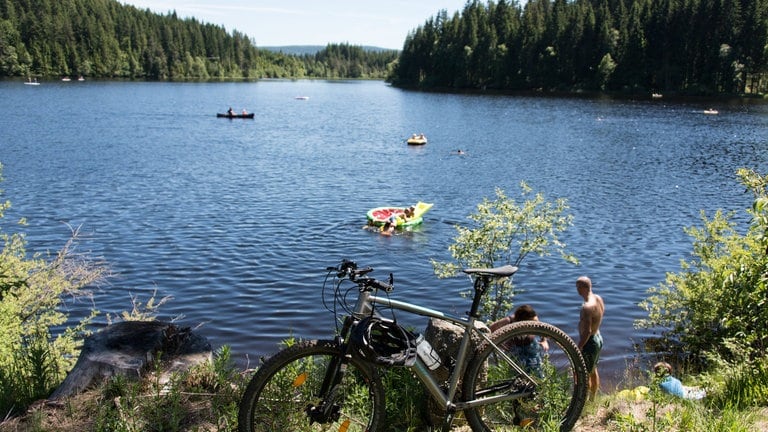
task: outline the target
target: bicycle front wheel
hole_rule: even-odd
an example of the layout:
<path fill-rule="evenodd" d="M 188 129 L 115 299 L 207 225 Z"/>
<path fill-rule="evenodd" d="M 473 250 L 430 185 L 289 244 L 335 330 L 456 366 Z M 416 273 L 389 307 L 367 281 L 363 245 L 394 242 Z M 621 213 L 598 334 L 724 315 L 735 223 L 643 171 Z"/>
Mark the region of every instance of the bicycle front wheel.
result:
<path fill-rule="evenodd" d="M 523 321 L 507 325 L 497 330 L 491 337 L 493 344 L 485 342 L 479 347 L 465 374 L 463 386 L 464 400 L 482 400 L 488 403 L 465 411 L 473 431 L 511 431 L 525 429 L 570 431 L 578 419 L 584 406 L 587 389 L 587 375 L 585 363 L 575 342 L 566 334 L 555 326 L 537 321 Z M 499 354 L 497 347 L 506 355 Z M 513 366 L 510 361 L 519 367 Z"/>
<path fill-rule="evenodd" d="M 239 432 L 270 432 L 275 431 L 292 432 L 329 431 L 349 432 L 361 431 L 376 431 L 385 409 L 384 392 L 380 379 L 368 365 L 355 358 L 348 360 L 345 368 L 342 364 L 343 354 L 336 342 L 327 340 L 300 342 L 279 352 L 267 360 L 256 372 L 245 391 L 239 407 L 238 424 Z"/>

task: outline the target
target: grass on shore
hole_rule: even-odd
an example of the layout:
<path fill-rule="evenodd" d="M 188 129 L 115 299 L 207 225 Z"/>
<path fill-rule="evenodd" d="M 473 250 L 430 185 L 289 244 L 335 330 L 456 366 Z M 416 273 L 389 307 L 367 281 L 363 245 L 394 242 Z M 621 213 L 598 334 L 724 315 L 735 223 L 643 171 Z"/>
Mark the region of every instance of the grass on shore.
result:
<path fill-rule="evenodd" d="M 716 408 L 707 405 L 706 402 L 675 399 L 669 396 L 639 400 L 629 399 L 619 396 L 619 392 L 601 396 L 587 404 L 573 432 L 615 431 L 620 432 L 637 432 L 712 431 L 749 432 L 768 429 L 768 407 L 754 407 L 742 409 Z"/>
<path fill-rule="evenodd" d="M 217 353 L 213 362 L 176 375 L 167 383 L 158 382 L 159 371 L 149 374 L 139 383 L 118 376 L 95 388 L 70 398 L 54 402 L 40 401 L 32 405 L 24 415 L 0 421 L 0 432 L 58 432 L 68 431 L 119 432 L 151 432 L 156 431 L 211 432 L 237 431 L 237 404 L 250 375 L 231 366 L 229 351 L 226 347 Z M 675 399 L 654 389 L 652 382 L 648 391 L 617 391 L 600 395 L 586 406 L 574 432 L 612 431 L 631 432 L 691 431 L 740 431 L 768 430 L 768 410 L 763 403 L 759 405 L 738 403 L 722 396 L 728 390 L 728 377 L 707 377 L 710 382 L 721 381 L 721 385 L 702 401 Z M 429 431 L 426 415 L 426 397 L 416 380 L 404 369 L 392 369 L 384 376 L 386 388 L 399 390 L 387 394 L 387 431 Z M 457 432 L 467 428 L 456 427 Z"/>

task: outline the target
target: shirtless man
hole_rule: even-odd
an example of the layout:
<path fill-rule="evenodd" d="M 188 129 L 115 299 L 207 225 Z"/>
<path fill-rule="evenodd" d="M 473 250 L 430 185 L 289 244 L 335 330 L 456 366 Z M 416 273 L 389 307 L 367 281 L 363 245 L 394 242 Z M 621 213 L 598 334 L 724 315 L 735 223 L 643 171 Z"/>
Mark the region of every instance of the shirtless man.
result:
<path fill-rule="evenodd" d="M 577 291 L 584 301 L 581 308 L 579 324 L 579 339 L 578 346 L 581 350 L 586 364 L 589 376 L 588 383 L 588 399 L 593 400 L 599 388 L 599 377 L 597 369 L 597 365 L 603 342 L 599 329 L 604 313 L 604 303 L 602 298 L 592 292 L 592 284 L 590 279 L 585 276 L 577 278 L 576 285 Z"/>

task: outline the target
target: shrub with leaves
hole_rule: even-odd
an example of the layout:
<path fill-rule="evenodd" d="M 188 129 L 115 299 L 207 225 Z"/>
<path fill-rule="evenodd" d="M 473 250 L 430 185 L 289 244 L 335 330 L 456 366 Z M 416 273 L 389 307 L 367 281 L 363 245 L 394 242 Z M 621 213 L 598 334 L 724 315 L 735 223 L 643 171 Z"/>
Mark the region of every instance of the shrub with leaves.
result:
<path fill-rule="evenodd" d="M 558 235 L 572 225 L 572 216 L 567 213 L 568 207 L 566 198 L 559 198 L 553 202 L 547 201 L 542 193 L 533 194 L 532 190 L 525 182 L 521 182 L 522 196 L 525 200 L 519 203 L 505 194 L 503 190 L 496 188 L 496 199 L 492 201 L 486 198 L 477 207 L 477 212 L 468 216 L 471 222 L 469 226 L 456 225 L 457 235 L 448 249 L 455 261 L 451 262 L 432 261 L 433 267 L 438 277 L 450 277 L 456 275 L 461 269 L 469 267 L 493 267 L 509 264 L 517 266 L 531 253 L 543 256 L 556 252 L 567 261 L 578 264 L 576 257 L 566 252 L 566 245 L 559 239 Z M 495 282 L 485 299 L 481 311 L 482 316 L 489 320 L 496 320 L 511 310 L 513 305 L 514 287 L 511 279 L 503 279 Z"/>
<path fill-rule="evenodd" d="M 52 334 L 51 329 L 67 324 L 69 317 L 63 305 L 65 300 L 89 294 L 85 289 L 106 277 L 107 269 L 102 263 L 90 260 L 74 251 L 78 233 L 74 229 L 72 237 L 55 256 L 27 255 L 25 237 L 21 234 L 7 234 L 0 232 L 3 245 L 0 255 L 0 338 L 3 342 L 0 346 L 0 415 L 6 415 L 24 409 L 29 402 L 45 396 L 57 385 L 74 362 L 79 351 L 78 344 L 95 312 L 56 335 Z M 0 204 L 0 219 L 11 204 L 7 201 Z"/>
<path fill-rule="evenodd" d="M 741 169 L 737 173 L 741 181 L 754 196 L 753 207 L 747 211 L 751 218 L 750 225 L 740 233 L 737 224 L 732 221 L 734 214 L 725 214 L 718 210 L 710 220 L 702 211 L 702 226 L 685 229 L 693 240 L 692 258 L 681 262 L 681 272 L 667 274 L 665 282 L 649 290 L 649 295 L 640 305 L 648 314 L 648 318 L 637 321 L 636 326 L 661 330 L 661 343 L 665 349 L 691 362 L 693 366 L 705 366 L 708 358 L 721 359 L 731 363 L 763 358 L 768 354 L 768 329 L 765 324 L 768 320 L 768 291 L 766 285 L 768 272 L 768 178 L 751 170 Z"/>

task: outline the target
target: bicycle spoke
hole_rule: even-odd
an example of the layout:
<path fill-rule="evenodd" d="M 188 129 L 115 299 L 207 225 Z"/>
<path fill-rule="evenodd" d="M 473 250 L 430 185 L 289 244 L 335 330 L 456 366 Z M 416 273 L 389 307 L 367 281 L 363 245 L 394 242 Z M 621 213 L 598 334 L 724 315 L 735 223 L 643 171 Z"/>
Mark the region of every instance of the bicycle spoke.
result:
<path fill-rule="evenodd" d="M 266 362 L 257 372 L 247 389 L 240 407 L 239 430 L 243 432 L 289 431 L 293 432 L 328 431 L 351 432 L 370 430 L 375 425 L 383 408 L 383 390 L 379 381 L 372 376 L 365 367 L 353 362 L 349 364 L 343 379 L 324 396 L 320 392 L 328 366 L 341 355 L 332 341 L 304 342 L 282 351 Z"/>
<path fill-rule="evenodd" d="M 488 401 L 487 405 L 467 411 L 467 416 L 475 431 L 515 431 L 523 427 L 541 430 L 570 430 L 580 414 L 585 399 L 586 377 L 583 362 L 573 341 L 552 325 L 537 323 L 518 323 L 501 330 L 494 340 L 499 346 L 506 347 L 505 353 L 527 373 L 523 375 L 489 344 L 480 347 L 478 355 L 467 370 L 464 392 L 466 400 L 483 399 Z M 524 361 L 516 357 L 514 346 L 515 341 L 528 336 L 547 339 L 548 349 L 535 361 Z"/>

